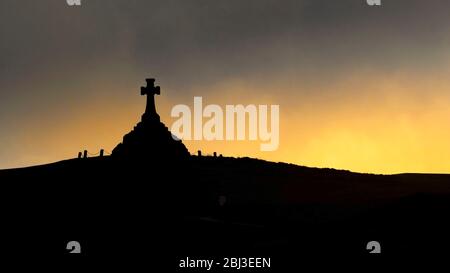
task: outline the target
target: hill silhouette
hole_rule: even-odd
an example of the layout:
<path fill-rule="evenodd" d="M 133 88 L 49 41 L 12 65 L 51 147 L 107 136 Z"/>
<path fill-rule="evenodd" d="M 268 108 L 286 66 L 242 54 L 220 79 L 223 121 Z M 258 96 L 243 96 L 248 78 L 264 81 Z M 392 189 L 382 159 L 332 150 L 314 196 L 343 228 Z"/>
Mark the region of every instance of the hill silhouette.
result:
<path fill-rule="evenodd" d="M 177 271 L 177 260 L 190 256 L 258 256 L 271 257 L 277 261 L 275 267 L 294 265 L 298 257 L 331 257 L 351 255 L 366 257 L 366 243 L 375 239 L 381 243 L 384 255 L 430 254 L 448 251 L 450 220 L 450 174 L 414 174 L 380 175 L 355 173 L 341 170 L 312 168 L 255 159 L 190 155 L 181 141 L 174 140 L 157 115 L 153 97 L 159 90 L 149 78 L 147 88 L 143 88 L 142 94 L 147 94 L 147 107 L 141 121 L 114 150 L 111 156 L 70 159 L 46 165 L 0 171 L 2 211 L 7 231 L 3 233 L 2 241 L 8 254 L 53 256 L 53 254 L 67 257 L 66 242 L 77 239 L 82 245 L 82 257 L 104 262 L 115 257 L 145 263 L 151 256 L 154 263 Z M 36 246 L 40 252 L 31 251 Z"/>

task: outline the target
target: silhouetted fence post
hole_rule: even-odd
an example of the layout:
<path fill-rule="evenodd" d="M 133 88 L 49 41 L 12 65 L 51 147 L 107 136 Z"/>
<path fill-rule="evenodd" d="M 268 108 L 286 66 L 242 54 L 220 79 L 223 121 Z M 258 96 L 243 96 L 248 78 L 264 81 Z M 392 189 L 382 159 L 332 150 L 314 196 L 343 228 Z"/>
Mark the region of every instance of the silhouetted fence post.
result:
<path fill-rule="evenodd" d="M 79 152 L 78 155 L 78 159 L 81 159 L 82 157 L 82 152 Z"/>
<path fill-rule="evenodd" d="M 100 152 L 100 157 L 103 157 L 104 155 L 104 149 L 101 149 Z"/>
<path fill-rule="evenodd" d="M 198 150 L 198 156 L 201 157 L 202 155 L 201 150 Z"/>
<path fill-rule="evenodd" d="M 213 153 L 214 157 L 217 157 L 217 152 L 215 152 Z"/>
<path fill-rule="evenodd" d="M 83 157 L 83 158 L 87 158 L 88 157 L 87 152 L 87 150 L 84 150 Z"/>

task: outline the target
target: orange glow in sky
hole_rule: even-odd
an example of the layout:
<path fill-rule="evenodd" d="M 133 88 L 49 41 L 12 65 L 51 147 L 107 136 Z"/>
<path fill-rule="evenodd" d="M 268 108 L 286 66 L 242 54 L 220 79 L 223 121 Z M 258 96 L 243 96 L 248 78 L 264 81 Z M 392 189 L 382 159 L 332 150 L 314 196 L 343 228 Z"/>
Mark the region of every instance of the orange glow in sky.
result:
<path fill-rule="evenodd" d="M 295 89 L 302 86 L 282 86 L 280 82 L 269 86 L 259 86 L 250 84 L 240 79 L 207 87 L 210 93 L 202 98 L 205 104 L 280 104 L 280 148 L 273 152 L 260 152 L 258 141 L 184 141 L 192 154 L 201 149 L 205 155 L 216 152 L 225 156 L 246 156 L 316 167 L 328 167 L 362 172 L 379 173 L 421 172 L 450 173 L 450 108 L 447 104 L 449 97 L 445 92 L 419 93 L 414 91 L 431 87 L 433 91 L 450 89 L 450 83 L 433 79 L 432 87 L 425 80 L 411 85 L 403 75 L 382 81 L 366 75 L 358 75 L 332 83 L 333 87 L 339 89 L 339 96 L 329 95 L 317 96 L 318 89 L 309 92 L 316 95 L 295 97 Z M 130 88 L 127 99 L 105 99 L 99 96 L 76 108 L 56 116 L 50 111 L 37 121 L 36 117 L 29 117 L 26 131 L 20 131 L 15 140 L 20 149 L 15 151 L 19 156 L 9 161 L 1 161 L 3 168 L 40 164 L 75 157 L 79 151 L 86 149 L 93 153 L 102 148 L 110 152 L 121 139 L 139 120 L 145 106 L 145 99 L 140 96 L 137 88 L 123 86 L 118 88 Z M 171 106 L 181 103 L 193 106 L 193 97 L 189 92 L 175 98 L 170 96 L 176 91 L 164 89 L 164 83 L 159 83 L 162 87 L 162 95 L 157 97 L 157 108 L 163 121 L 169 128 L 175 119 L 170 117 Z M 287 94 L 265 92 L 276 88 L 283 89 Z M 202 95 L 202 90 L 196 90 L 195 95 Z M 363 88 L 367 89 L 363 94 L 357 91 Z M 113 92 L 112 87 L 108 87 L 109 92 Z"/>

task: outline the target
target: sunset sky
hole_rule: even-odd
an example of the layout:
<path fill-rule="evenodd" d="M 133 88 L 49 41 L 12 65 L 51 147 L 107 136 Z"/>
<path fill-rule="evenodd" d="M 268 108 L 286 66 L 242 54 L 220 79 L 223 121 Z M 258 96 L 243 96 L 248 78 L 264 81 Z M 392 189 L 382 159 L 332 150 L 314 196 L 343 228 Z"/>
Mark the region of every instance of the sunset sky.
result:
<path fill-rule="evenodd" d="M 191 154 L 200 149 L 207 154 L 215 151 L 228 156 L 247 156 L 317 167 L 327 167 L 374 173 L 428 172 L 450 174 L 450 0 L 382 0 L 382 7 L 369 7 L 364 0 L 172 0 L 158 1 L 136 0 L 82 0 L 81 7 L 69 7 L 64 0 L 1 0 L 0 8 L 0 169 L 47 163 L 74 157 L 85 148 L 94 153 L 103 148 L 109 152 L 140 119 L 145 107 L 145 98 L 140 95 L 140 88 L 148 77 L 155 77 L 162 94 L 156 98 L 158 113 L 169 128 L 174 120 L 170 116 L 171 107 L 180 103 L 193 106 L 193 96 L 202 96 L 204 104 L 280 104 L 280 147 L 275 152 L 260 152 L 259 141 L 209 142 L 185 141 Z"/>

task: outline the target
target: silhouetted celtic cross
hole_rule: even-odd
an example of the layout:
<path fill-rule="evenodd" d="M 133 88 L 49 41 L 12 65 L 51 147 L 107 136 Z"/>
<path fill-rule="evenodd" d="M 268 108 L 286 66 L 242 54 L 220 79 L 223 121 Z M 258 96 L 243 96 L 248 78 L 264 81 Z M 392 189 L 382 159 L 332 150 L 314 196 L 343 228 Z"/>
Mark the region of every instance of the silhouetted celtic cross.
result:
<path fill-rule="evenodd" d="M 141 95 L 145 95 L 147 96 L 147 100 L 145 113 L 144 113 L 142 118 L 144 119 L 157 118 L 159 121 L 159 116 L 156 111 L 154 94 L 155 95 L 160 95 L 160 87 L 154 85 L 155 81 L 155 79 L 151 78 L 150 79 L 146 79 L 147 85 L 146 87 L 141 87 Z"/>

